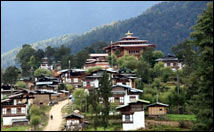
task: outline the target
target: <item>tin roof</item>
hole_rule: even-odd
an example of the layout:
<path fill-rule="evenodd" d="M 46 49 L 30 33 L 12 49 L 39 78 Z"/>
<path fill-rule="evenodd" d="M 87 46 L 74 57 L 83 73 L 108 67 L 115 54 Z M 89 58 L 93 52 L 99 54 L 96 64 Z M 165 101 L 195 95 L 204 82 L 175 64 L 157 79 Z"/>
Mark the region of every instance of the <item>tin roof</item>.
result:
<path fill-rule="evenodd" d="M 164 104 L 159 102 L 156 102 L 156 103 L 148 105 L 147 107 L 154 106 L 158 105 L 168 107 L 169 105 L 168 104 Z"/>

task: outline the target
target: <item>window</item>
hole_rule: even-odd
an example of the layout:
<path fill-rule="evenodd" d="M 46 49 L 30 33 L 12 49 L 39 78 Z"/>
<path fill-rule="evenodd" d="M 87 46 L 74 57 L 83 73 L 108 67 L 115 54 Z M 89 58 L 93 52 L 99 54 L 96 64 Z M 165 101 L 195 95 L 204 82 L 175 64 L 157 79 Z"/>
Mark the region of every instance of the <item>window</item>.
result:
<path fill-rule="evenodd" d="M 12 108 L 11 111 L 12 109 L 12 114 L 16 114 L 16 108 Z"/>
<path fill-rule="evenodd" d="M 132 122 L 133 120 L 133 115 L 123 115 L 123 121 L 128 122 Z"/>
<path fill-rule="evenodd" d="M 6 115 L 7 113 L 7 112 L 6 108 L 3 108 L 3 115 Z"/>
<path fill-rule="evenodd" d="M 74 78 L 73 81 L 74 82 L 78 82 L 78 78 Z"/>
<path fill-rule="evenodd" d="M 109 102 L 114 103 L 114 97 L 109 97 Z"/>
<path fill-rule="evenodd" d="M 136 97 L 134 96 L 130 96 L 130 102 L 136 101 Z"/>
<path fill-rule="evenodd" d="M 67 126 L 70 126 L 71 124 L 71 120 L 67 120 Z"/>
<path fill-rule="evenodd" d="M 83 82 L 83 86 L 86 87 L 87 86 L 87 82 Z"/>
<path fill-rule="evenodd" d="M 72 120 L 72 124 L 75 125 L 75 124 L 79 124 L 79 120 Z"/>
<path fill-rule="evenodd" d="M 21 108 L 21 113 L 24 114 L 25 114 L 25 108 Z"/>
<path fill-rule="evenodd" d="M 120 97 L 120 103 L 124 103 L 124 97 Z"/>
<path fill-rule="evenodd" d="M 21 112 L 21 108 L 17 108 L 17 113 L 20 114 Z"/>
<path fill-rule="evenodd" d="M 162 108 L 160 108 L 160 111 L 162 111 Z"/>
<path fill-rule="evenodd" d="M 90 82 L 90 86 L 94 86 L 94 82 Z"/>

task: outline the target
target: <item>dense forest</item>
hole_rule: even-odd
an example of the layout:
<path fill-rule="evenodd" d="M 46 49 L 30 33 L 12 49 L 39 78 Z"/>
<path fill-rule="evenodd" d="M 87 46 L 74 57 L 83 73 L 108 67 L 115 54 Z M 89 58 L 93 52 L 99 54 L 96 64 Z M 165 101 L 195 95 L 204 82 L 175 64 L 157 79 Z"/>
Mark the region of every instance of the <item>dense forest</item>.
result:
<path fill-rule="evenodd" d="M 108 25 L 97 27 L 86 33 L 80 36 L 70 37 L 70 35 L 63 37 L 55 38 L 48 42 L 44 41 L 40 42 L 38 46 L 34 47 L 37 49 L 40 48 L 44 50 L 47 46 L 59 46 L 64 44 L 65 46 L 70 48 L 72 54 L 75 54 L 84 48 L 94 43 L 99 42 L 104 42 L 108 43 L 111 41 L 117 41 L 129 30 L 141 39 L 147 40 L 151 43 L 157 44 L 157 49 L 162 51 L 166 54 L 171 52 L 171 47 L 176 44 L 181 42 L 189 37 L 189 33 L 192 31 L 192 27 L 196 22 L 198 15 L 202 13 L 202 12 L 206 7 L 207 2 L 203 1 L 199 1 L 195 2 L 194 1 L 188 2 L 187 1 L 183 2 L 176 2 L 163 2 L 154 6 L 145 12 L 141 15 L 137 17 L 131 18 L 123 21 L 119 21 Z M 14 61 L 16 55 L 20 49 L 14 49 L 12 51 L 2 55 L 2 60 L 1 67 L 5 68 L 12 65 L 17 65 L 18 63 Z"/>
<path fill-rule="evenodd" d="M 202 13 L 202 12 L 206 7 L 207 2 L 202 1 L 202 2 L 197 1 L 197 2 L 192 1 L 190 2 L 184 1 L 186 2 L 177 2 L 171 1 L 173 2 L 164 2 L 156 5 L 151 8 L 141 15 L 137 17 L 129 19 L 124 21 L 120 21 L 113 24 L 95 28 L 94 30 L 76 38 L 69 42 L 64 44 L 68 45 L 71 49 L 71 53 L 76 53 L 83 48 L 97 41 L 103 41 L 109 43 L 112 39 L 112 41 L 116 41 L 123 37 L 125 33 L 129 30 L 134 33 L 134 35 L 139 37 L 140 39 L 147 40 L 151 43 L 157 44 L 157 49 L 162 51 L 166 54 L 171 52 L 171 47 L 176 44 L 184 40 L 189 37 L 189 33 L 192 31 L 192 27 L 196 22 L 198 15 Z"/>

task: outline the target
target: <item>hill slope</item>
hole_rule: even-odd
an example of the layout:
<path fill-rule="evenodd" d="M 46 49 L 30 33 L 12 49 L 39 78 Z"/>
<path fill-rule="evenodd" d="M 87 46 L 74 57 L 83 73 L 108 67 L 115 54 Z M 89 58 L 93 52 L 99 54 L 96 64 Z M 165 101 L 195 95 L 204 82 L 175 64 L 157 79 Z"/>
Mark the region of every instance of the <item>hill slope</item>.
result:
<path fill-rule="evenodd" d="M 157 44 L 157 49 L 161 50 L 165 53 L 171 52 L 171 47 L 176 44 L 184 40 L 189 37 L 189 33 L 192 31 L 192 27 L 196 22 L 197 18 L 207 6 L 206 7 L 207 2 L 203 1 L 180 2 L 176 2 L 170 1 L 172 2 L 164 2 L 156 5 L 151 8 L 139 16 L 122 21 L 115 22 L 110 24 L 97 27 L 88 32 L 81 35 L 70 38 L 71 37 L 60 37 L 53 40 L 48 44 L 55 43 L 55 47 L 56 46 L 63 44 L 71 48 L 71 53 L 75 54 L 76 53 L 85 47 L 90 45 L 95 42 L 100 41 L 104 41 L 108 43 L 111 41 L 117 41 L 129 30 L 134 33 L 134 36 L 138 36 L 141 39 L 147 40 L 151 43 Z M 18 50 L 14 50 L 10 52 L 2 55 L 2 62 L 1 66 L 6 67 L 10 65 L 16 65 L 14 60 L 16 53 L 17 55 Z M 42 47 L 46 48 L 47 46 Z M 46 44 L 46 42 L 43 43 Z"/>
<path fill-rule="evenodd" d="M 91 44 L 96 41 L 104 41 L 109 43 L 111 41 L 117 41 L 129 30 L 134 33 L 134 36 L 138 36 L 141 39 L 147 40 L 151 43 L 157 44 L 157 50 L 161 50 L 165 53 L 171 53 L 171 47 L 176 44 L 184 40 L 189 37 L 189 33 L 192 31 L 192 27 L 196 22 L 197 18 L 207 6 L 206 7 L 207 2 L 202 1 L 192 2 L 176 2 L 170 1 L 172 2 L 164 2 L 156 5 L 151 8 L 141 15 L 137 17 L 129 19 L 124 21 L 113 23 L 109 25 L 98 27 L 87 33 L 78 37 L 67 43 L 70 48 L 72 53 L 76 53 L 83 48 Z"/>
<path fill-rule="evenodd" d="M 34 49 L 44 49 L 49 46 L 54 47 L 60 46 L 61 45 L 69 41 L 69 42 L 74 38 L 78 36 L 79 35 L 68 34 L 66 35 L 64 35 L 60 37 L 51 38 L 46 40 L 44 40 L 34 43 L 31 44 Z M 1 60 L 1 67 L 5 68 L 9 66 L 15 65 L 19 67 L 18 63 L 15 60 L 15 58 L 21 48 L 17 48 L 15 49 L 14 49 L 10 51 L 3 54 L 2 53 Z"/>

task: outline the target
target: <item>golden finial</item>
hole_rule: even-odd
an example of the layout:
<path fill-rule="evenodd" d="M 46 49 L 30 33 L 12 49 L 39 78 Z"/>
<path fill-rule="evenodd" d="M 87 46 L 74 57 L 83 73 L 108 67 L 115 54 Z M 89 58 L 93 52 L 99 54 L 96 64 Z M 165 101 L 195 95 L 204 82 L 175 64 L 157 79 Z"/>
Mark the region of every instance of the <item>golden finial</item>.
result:
<path fill-rule="evenodd" d="M 133 33 L 131 33 L 128 29 L 128 32 L 126 34 L 127 37 L 133 35 Z"/>
<path fill-rule="evenodd" d="M 111 44 L 112 46 L 113 42 L 112 40 L 110 44 Z"/>

